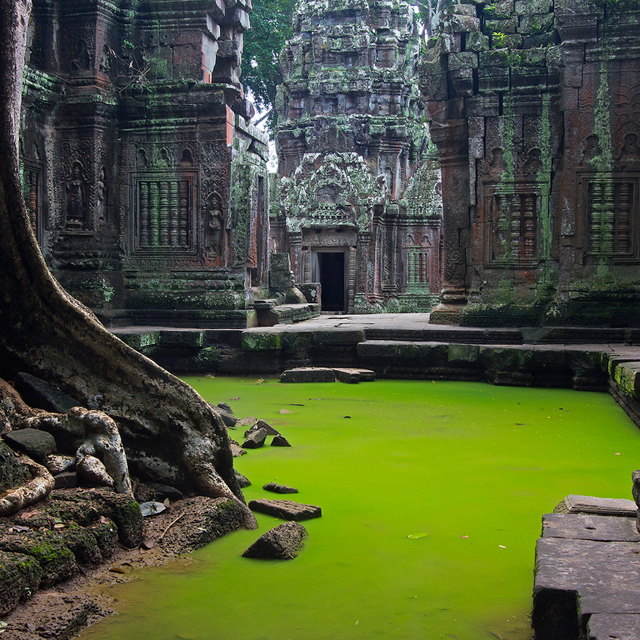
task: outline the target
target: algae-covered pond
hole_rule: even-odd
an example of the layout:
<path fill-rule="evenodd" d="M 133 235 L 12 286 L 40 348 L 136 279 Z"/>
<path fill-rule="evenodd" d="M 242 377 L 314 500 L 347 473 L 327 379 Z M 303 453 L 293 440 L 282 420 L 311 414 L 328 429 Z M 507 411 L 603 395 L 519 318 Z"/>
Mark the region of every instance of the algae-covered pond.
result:
<path fill-rule="evenodd" d="M 247 499 L 276 496 L 260 489 L 271 480 L 299 488 L 298 501 L 321 505 L 324 517 L 304 523 L 310 533 L 303 551 L 296 560 L 271 562 L 244 559 L 239 555 L 263 532 L 281 522 L 258 514 L 260 531 L 239 531 L 195 553 L 196 563 L 142 571 L 137 582 L 114 587 L 121 614 L 85 631 L 81 637 L 93 640 L 180 639 L 239 640 L 300 640 L 456 638 L 462 640 L 529 639 L 535 539 L 539 536 L 541 517 L 569 493 L 630 498 L 630 472 L 640 465 L 640 433 L 609 395 L 561 390 L 509 388 L 472 383 L 380 380 L 372 383 L 283 385 L 274 380 L 187 378 L 207 400 L 228 402 L 239 416 L 255 415 L 267 420 L 288 438 L 293 448 L 264 447 L 236 460 L 236 467 L 254 483 L 244 492 Z"/>

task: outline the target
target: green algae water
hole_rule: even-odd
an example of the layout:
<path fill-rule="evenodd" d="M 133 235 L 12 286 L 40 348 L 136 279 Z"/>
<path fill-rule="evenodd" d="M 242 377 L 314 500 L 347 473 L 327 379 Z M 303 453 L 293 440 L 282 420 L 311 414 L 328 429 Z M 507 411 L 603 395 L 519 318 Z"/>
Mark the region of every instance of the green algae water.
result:
<path fill-rule="evenodd" d="M 383 380 L 357 384 L 281 384 L 274 380 L 186 378 L 208 401 L 227 401 L 239 417 L 253 415 L 267 420 L 290 440 L 292 448 L 264 447 L 236 460 L 236 467 L 254 483 L 245 492 L 246 499 L 279 497 L 260 488 L 270 480 L 299 488 L 294 500 L 322 506 L 323 518 L 303 522 L 310 535 L 300 556 L 291 562 L 242 559 L 241 553 L 260 535 L 281 521 L 258 514 L 259 531 L 238 531 L 194 553 L 194 562 L 141 571 L 137 581 L 113 588 L 121 614 L 84 631 L 80 638 L 95 640 L 294 640 L 407 639 L 524 640 L 529 638 L 535 542 L 541 531 L 541 515 L 550 511 L 567 493 L 630 498 L 631 470 L 640 467 L 640 433 L 609 395 L 561 390 L 496 387 L 475 383 Z"/>

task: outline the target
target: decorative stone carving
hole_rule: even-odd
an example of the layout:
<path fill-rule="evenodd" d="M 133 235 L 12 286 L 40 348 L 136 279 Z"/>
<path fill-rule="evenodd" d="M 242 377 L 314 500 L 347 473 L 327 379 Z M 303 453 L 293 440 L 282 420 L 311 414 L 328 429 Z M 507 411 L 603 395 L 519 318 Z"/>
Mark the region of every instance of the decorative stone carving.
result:
<path fill-rule="evenodd" d="M 379 311 L 382 303 L 408 310 L 429 310 L 440 287 L 440 235 L 441 203 L 433 185 L 438 184 L 437 169 L 427 161 L 428 134 L 420 118 L 420 106 L 413 76 L 420 45 L 419 31 L 409 4 L 403 0 L 392 5 L 383 0 L 327 2 L 308 0 L 299 3 L 293 18 L 294 35 L 280 55 L 284 79 L 276 101 L 280 117 L 277 139 L 280 181 L 279 202 L 273 209 L 272 229 L 277 230 L 275 243 L 289 251 L 297 282 L 322 282 L 325 309 L 331 290 L 336 294 L 330 310 L 353 312 L 358 298 L 358 311 Z M 415 268 L 409 268 L 406 237 L 414 231 L 428 236 L 431 250 L 421 255 L 431 263 L 417 280 Z M 419 192 L 423 183 L 427 191 L 422 201 Z"/>
<path fill-rule="evenodd" d="M 76 0 L 34 3 L 29 39 L 31 50 L 24 81 L 22 148 L 23 181 L 29 212 L 44 254 L 62 285 L 99 315 L 104 322 L 208 326 L 245 326 L 252 321 L 252 292 L 267 284 L 267 238 L 266 137 L 230 109 L 242 92 L 239 77 L 243 33 L 248 27 L 250 4 L 244 0 L 169 2 L 153 0 L 127 8 L 122 1 L 89 3 Z M 252 192 L 240 208 L 232 203 L 232 163 L 249 167 Z M 243 223 L 233 229 L 233 242 L 228 241 L 230 215 Z M 39 159 L 31 150 L 35 141 L 42 147 Z M 243 104 L 242 114 L 249 117 L 250 105 Z"/>

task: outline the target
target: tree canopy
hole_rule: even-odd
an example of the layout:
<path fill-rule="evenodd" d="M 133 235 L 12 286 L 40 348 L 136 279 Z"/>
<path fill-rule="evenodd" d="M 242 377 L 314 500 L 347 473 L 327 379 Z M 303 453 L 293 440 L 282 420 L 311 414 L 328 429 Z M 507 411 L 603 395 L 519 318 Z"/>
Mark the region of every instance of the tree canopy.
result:
<path fill-rule="evenodd" d="M 277 86 L 283 81 L 279 63 L 279 55 L 286 42 L 292 35 L 292 19 L 297 0 L 254 0 L 251 15 L 251 29 L 245 33 L 242 69 L 243 84 L 252 92 L 254 101 L 260 110 L 271 108 L 275 101 Z M 270 114 L 270 124 L 275 125 L 275 113 Z"/>

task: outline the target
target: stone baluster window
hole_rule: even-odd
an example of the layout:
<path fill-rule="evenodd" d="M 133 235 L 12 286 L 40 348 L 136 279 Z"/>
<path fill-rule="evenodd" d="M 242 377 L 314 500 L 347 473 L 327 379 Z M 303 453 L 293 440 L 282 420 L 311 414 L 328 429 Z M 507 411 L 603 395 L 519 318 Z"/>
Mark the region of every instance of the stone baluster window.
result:
<path fill-rule="evenodd" d="M 407 249 L 406 258 L 406 283 L 407 289 L 423 289 L 429 285 L 429 252 L 422 247 L 412 247 Z"/>
<path fill-rule="evenodd" d="M 592 180 L 587 183 L 586 203 L 587 207 L 588 241 L 589 255 L 624 258 L 632 257 L 635 252 L 633 237 L 634 232 L 632 222 L 634 218 L 631 212 L 637 212 L 637 181 L 619 180 Z"/>
<path fill-rule="evenodd" d="M 175 177 L 163 179 L 154 176 L 148 179 L 137 179 L 136 246 L 140 249 L 191 249 L 192 239 L 191 222 L 193 206 L 193 180 L 189 177 Z"/>
<path fill-rule="evenodd" d="M 509 190 L 489 189 L 488 202 L 487 208 L 489 212 L 488 220 L 490 229 L 489 254 L 488 264 L 510 264 L 517 263 L 522 264 L 535 261 L 539 258 L 539 246 L 538 231 L 541 195 L 527 189 L 525 185 L 516 185 Z"/>

